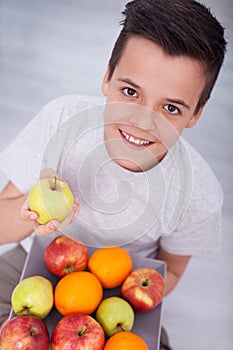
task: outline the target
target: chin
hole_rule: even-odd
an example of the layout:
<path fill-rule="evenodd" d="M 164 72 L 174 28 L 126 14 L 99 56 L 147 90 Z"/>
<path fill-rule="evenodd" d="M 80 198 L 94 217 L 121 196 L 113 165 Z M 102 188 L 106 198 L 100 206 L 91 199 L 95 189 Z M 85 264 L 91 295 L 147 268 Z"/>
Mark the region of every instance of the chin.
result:
<path fill-rule="evenodd" d="M 118 160 L 114 160 L 116 164 L 117 164 L 122 167 L 130 171 L 135 172 L 142 172 L 146 170 L 144 169 L 143 169 L 136 164 L 128 160 L 120 159 L 116 159 Z"/>
<path fill-rule="evenodd" d="M 149 170 L 158 164 L 159 161 L 153 162 L 152 162 L 145 164 L 138 165 L 133 162 L 133 161 L 121 159 L 113 159 L 114 162 L 125 169 L 132 172 L 144 172 Z"/>

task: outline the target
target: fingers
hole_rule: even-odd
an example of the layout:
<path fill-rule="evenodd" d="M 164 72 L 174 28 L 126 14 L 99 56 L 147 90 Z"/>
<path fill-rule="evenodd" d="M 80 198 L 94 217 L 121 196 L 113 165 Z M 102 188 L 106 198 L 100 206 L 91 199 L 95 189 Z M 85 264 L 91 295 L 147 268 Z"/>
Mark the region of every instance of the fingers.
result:
<path fill-rule="evenodd" d="M 47 178 L 53 178 L 55 175 L 58 179 L 58 176 L 56 172 L 51 168 L 45 168 L 41 170 L 40 175 L 40 179 Z"/>
<path fill-rule="evenodd" d="M 44 225 L 41 225 L 36 222 L 35 221 L 35 225 L 34 230 L 36 235 L 40 236 L 44 236 L 49 234 L 55 231 L 59 232 L 63 232 L 70 224 L 74 222 L 80 210 L 80 206 L 79 202 L 77 198 L 74 199 L 74 204 L 72 210 L 72 211 L 62 222 L 56 221 L 58 220 L 53 220 L 48 223 Z"/>
<path fill-rule="evenodd" d="M 59 222 L 55 220 L 53 220 L 44 225 L 38 224 L 40 223 L 35 222 L 34 227 L 34 231 L 37 236 L 45 236 L 50 234 L 55 231 L 60 231 L 58 230 L 59 224 Z"/>
<path fill-rule="evenodd" d="M 79 202 L 77 198 L 75 198 L 74 200 L 74 204 L 71 213 L 61 222 L 59 224 L 56 231 L 61 232 L 65 230 L 65 228 L 74 222 L 78 214 L 79 214 L 80 208 Z"/>
<path fill-rule="evenodd" d="M 33 221 L 37 220 L 38 216 L 38 214 L 37 213 L 30 210 L 29 208 L 28 201 L 28 200 L 27 197 L 23 204 L 20 212 L 20 216 L 22 220 L 29 221 Z"/>
<path fill-rule="evenodd" d="M 48 178 L 52 178 L 56 177 L 57 179 L 62 181 L 68 185 L 66 181 L 62 178 L 51 168 L 45 168 L 41 170 L 40 175 L 40 179 Z"/>
<path fill-rule="evenodd" d="M 28 199 L 25 200 L 23 204 L 21 209 L 20 214 L 21 219 L 25 221 L 34 223 L 34 231 L 36 235 L 41 236 L 45 236 L 55 231 L 60 232 L 64 231 L 67 226 L 74 222 L 80 210 L 80 206 L 79 202 L 77 198 L 74 198 L 74 202 L 71 213 L 61 222 L 60 222 L 56 220 L 52 220 L 46 224 L 44 225 L 39 224 L 36 220 L 38 219 L 38 215 L 37 213 L 30 210 L 28 204 Z"/>
<path fill-rule="evenodd" d="M 80 211 L 80 205 L 79 201 L 77 197 L 75 197 L 74 200 L 74 202 L 72 210 L 75 217 L 74 216 L 74 220 L 75 220 Z"/>

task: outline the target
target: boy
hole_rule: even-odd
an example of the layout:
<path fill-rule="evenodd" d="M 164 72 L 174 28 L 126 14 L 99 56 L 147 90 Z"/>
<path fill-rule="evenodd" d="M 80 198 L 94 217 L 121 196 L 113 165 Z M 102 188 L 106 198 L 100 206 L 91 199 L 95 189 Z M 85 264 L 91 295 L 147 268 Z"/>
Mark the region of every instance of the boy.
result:
<path fill-rule="evenodd" d="M 184 128 L 190 128 L 196 124 L 209 97 L 223 62 L 226 45 L 223 28 L 204 6 L 194 0 L 136 0 L 127 4 L 124 14 L 123 28 L 115 44 L 102 85 L 102 90 L 106 100 L 81 96 L 66 96 L 49 103 L 31 122 L 19 136 L 2 154 L 0 160 L 1 166 L 10 180 L 0 195 L 1 232 L 0 237 L 1 243 L 21 241 L 21 245 L 1 258 L 1 279 L 13 279 L 6 287 L 0 301 L 2 321 L 9 311 L 9 300 L 12 288 L 17 283 L 25 256 L 22 246 L 28 251 L 27 241 L 32 231 L 41 236 L 56 231 L 65 231 L 89 245 L 102 246 L 115 244 L 122 245 L 130 251 L 149 257 L 164 260 L 167 264 L 166 295 L 176 286 L 193 254 L 219 251 L 220 245 L 220 231 L 222 196 L 221 188 L 210 169 L 197 152 L 180 137 Z M 45 225 L 36 224 L 37 214 L 28 210 L 27 194 L 40 177 L 51 175 L 55 172 L 66 180 L 77 198 L 71 215 L 62 223 L 52 221 Z M 170 349 L 168 344 L 161 344 L 161 349 Z M 13 265 L 9 271 L 9 260 Z M 23 154 L 25 164 L 21 164 Z"/>

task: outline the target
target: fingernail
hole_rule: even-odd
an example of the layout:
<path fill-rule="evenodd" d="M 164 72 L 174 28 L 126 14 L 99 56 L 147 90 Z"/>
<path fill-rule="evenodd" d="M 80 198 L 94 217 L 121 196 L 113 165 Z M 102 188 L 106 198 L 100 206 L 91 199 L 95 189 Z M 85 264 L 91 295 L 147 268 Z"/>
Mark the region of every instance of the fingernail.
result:
<path fill-rule="evenodd" d="M 37 214 L 33 213 L 32 212 L 29 216 L 29 217 L 31 220 L 35 220 L 37 218 Z"/>
<path fill-rule="evenodd" d="M 51 224 L 50 227 L 51 230 L 56 230 L 57 228 L 57 226 L 53 224 Z"/>
<path fill-rule="evenodd" d="M 77 204 L 79 204 L 79 201 L 77 197 L 74 198 L 74 203 Z"/>

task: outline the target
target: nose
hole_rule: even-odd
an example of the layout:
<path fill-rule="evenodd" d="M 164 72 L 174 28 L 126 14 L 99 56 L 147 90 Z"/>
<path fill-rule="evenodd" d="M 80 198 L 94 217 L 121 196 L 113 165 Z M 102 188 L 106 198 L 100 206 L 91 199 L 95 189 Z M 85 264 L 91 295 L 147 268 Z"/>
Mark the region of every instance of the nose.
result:
<path fill-rule="evenodd" d="M 150 131 L 155 131 L 157 128 L 157 120 L 156 113 L 154 110 L 143 105 L 135 104 L 137 105 L 132 106 L 132 110 L 130 111 L 129 118 L 129 122 L 145 130 Z"/>

